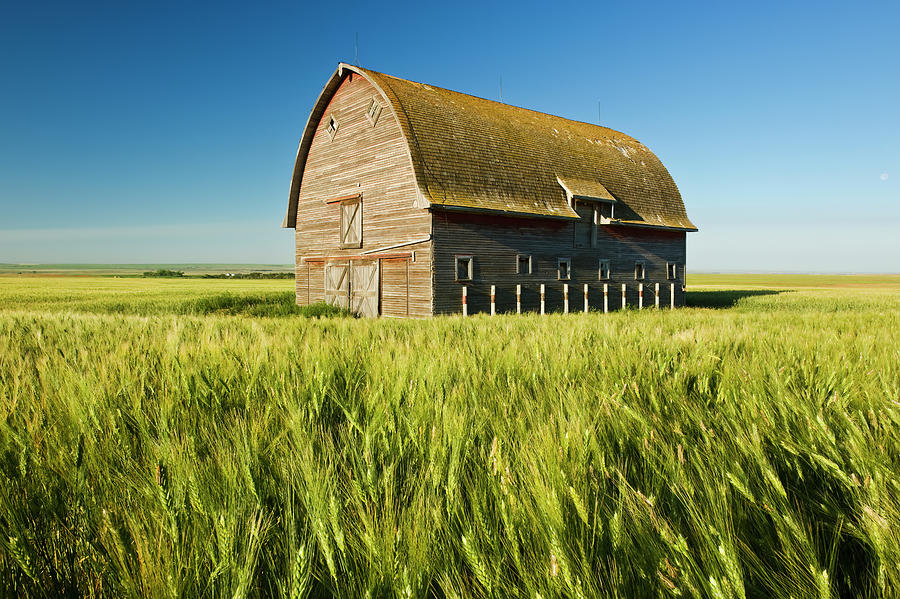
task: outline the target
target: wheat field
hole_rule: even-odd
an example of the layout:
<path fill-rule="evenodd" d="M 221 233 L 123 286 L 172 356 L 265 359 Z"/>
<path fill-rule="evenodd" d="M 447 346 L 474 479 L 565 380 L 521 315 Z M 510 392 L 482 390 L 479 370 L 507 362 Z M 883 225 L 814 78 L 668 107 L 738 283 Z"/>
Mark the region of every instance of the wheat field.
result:
<path fill-rule="evenodd" d="M 303 311 L 292 306 L 290 281 L 154 280 L 75 277 L 0 278 L 0 596 L 167 597 L 713 597 L 891 597 L 900 595 L 900 282 L 890 277 L 857 284 L 841 280 L 798 284 L 796 278 L 742 285 L 739 278 L 691 278 L 688 309 L 610 313 L 449 317 L 420 321 L 362 320 L 323 309 Z"/>

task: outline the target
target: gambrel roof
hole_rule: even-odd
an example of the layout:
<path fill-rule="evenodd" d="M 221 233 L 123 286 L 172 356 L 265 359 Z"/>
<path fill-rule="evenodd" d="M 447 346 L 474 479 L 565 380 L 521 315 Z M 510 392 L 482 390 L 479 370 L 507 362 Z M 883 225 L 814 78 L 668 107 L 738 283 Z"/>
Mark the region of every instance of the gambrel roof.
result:
<path fill-rule="evenodd" d="M 615 202 L 615 223 L 687 230 L 697 230 L 686 214 L 680 192 L 663 164 L 647 147 L 631 137 L 608 128 L 555 116 L 398 78 L 342 63 L 328 82 L 310 116 L 297 154 L 285 227 L 295 226 L 298 197 L 305 161 L 316 128 L 332 95 L 348 73 L 358 73 L 379 90 L 404 133 L 423 206 L 441 209 L 554 218 L 579 218 L 571 205 L 571 199 Z"/>

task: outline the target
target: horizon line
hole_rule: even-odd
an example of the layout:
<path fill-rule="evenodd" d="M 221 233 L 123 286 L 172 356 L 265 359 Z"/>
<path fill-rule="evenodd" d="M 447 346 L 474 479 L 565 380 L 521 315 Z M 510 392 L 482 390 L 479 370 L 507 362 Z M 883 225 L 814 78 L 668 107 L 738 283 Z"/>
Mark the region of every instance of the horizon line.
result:
<path fill-rule="evenodd" d="M 294 263 L 264 262 L 201 262 L 129 262 L 119 263 L 85 262 L 0 262 L 0 267 L 46 267 L 50 266 L 63 267 L 83 267 L 88 266 L 112 268 L 117 267 L 162 266 L 274 266 L 294 268 Z M 688 274 L 769 274 L 798 275 L 843 275 L 847 276 L 862 275 L 900 275 L 900 271 L 828 271 L 806 270 L 786 270 L 738 269 L 728 270 L 730 269 L 708 269 L 688 270 Z"/>

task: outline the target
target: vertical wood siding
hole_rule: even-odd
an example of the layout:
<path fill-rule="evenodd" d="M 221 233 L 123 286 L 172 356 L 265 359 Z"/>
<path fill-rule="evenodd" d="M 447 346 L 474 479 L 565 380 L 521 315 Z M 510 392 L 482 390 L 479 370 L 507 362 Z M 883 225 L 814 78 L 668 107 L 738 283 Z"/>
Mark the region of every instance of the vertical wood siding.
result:
<path fill-rule="evenodd" d="M 461 283 L 454 280 L 455 254 L 469 254 L 475 256 L 473 281 L 467 284 L 469 314 L 490 311 L 490 285 L 496 285 L 496 312 L 516 312 L 515 287 L 522 284 L 522 311 L 539 311 L 539 284 L 546 284 L 546 311 L 563 311 L 563 284 L 569 284 L 570 311 L 583 310 L 583 284 L 589 284 L 589 307 L 594 310 L 603 310 L 603 283 L 609 284 L 609 306 L 611 310 L 621 308 L 621 283 L 627 284 L 627 304 L 638 306 L 638 283 L 644 282 L 644 307 L 653 307 L 653 283 L 660 283 L 660 306 L 669 306 L 669 283 L 676 283 L 676 306 L 684 305 L 685 232 L 681 232 L 609 225 L 597 227 L 597 248 L 575 248 L 574 222 L 489 216 L 435 211 L 433 224 L 434 246 L 434 312 L 438 314 L 461 313 Z M 532 255 L 532 274 L 516 275 L 516 258 L 518 254 Z M 557 258 L 571 258 L 571 280 L 557 280 Z M 598 280 L 598 270 L 600 258 L 610 259 L 610 280 Z M 635 261 L 645 261 L 645 277 L 643 281 L 634 280 Z M 666 280 L 667 262 L 678 263 L 677 281 Z"/>
<path fill-rule="evenodd" d="M 427 237 L 431 232 L 431 215 L 428 210 L 415 207 L 417 190 L 405 140 L 388 103 L 362 76 L 355 75 L 346 77 L 330 101 L 311 145 L 300 188 L 295 235 L 296 245 L 296 294 L 299 305 L 324 300 L 324 270 L 322 262 L 306 262 L 305 259 L 329 256 L 358 256 L 364 252 Z M 382 274 L 382 304 L 391 316 L 407 310 L 407 298 L 399 298 L 400 289 L 409 289 L 408 310 L 410 316 L 426 316 L 432 313 L 431 241 L 401 248 L 405 251 L 415 251 L 415 260 L 408 259 L 408 280 L 400 284 L 397 265 L 390 265 L 386 278 Z M 362 247 L 342 249 L 340 235 L 340 203 L 325 204 L 326 200 L 355 194 L 362 195 Z M 374 97 L 383 107 L 375 126 L 365 115 Z M 332 116 L 339 126 L 333 138 L 324 128 Z"/>

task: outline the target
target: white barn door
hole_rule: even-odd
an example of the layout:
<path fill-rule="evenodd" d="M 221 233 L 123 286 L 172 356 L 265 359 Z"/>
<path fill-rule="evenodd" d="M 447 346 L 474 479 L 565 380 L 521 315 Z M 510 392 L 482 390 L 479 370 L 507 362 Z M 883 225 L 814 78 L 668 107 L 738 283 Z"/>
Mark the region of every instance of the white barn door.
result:
<path fill-rule="evenodd" d="M 346 309 L 350 308 L 350 280 L 349 265 L 346 263 L 328 263 L 325 267 L 325 303 Z"/>
<path fill-rule="evenodd" d="M 375 317 L 379 315 L 380 283 L 378 261 L 353 261 L 351 267 L 350 304 L 350 310 L 364 317 Z"/>

